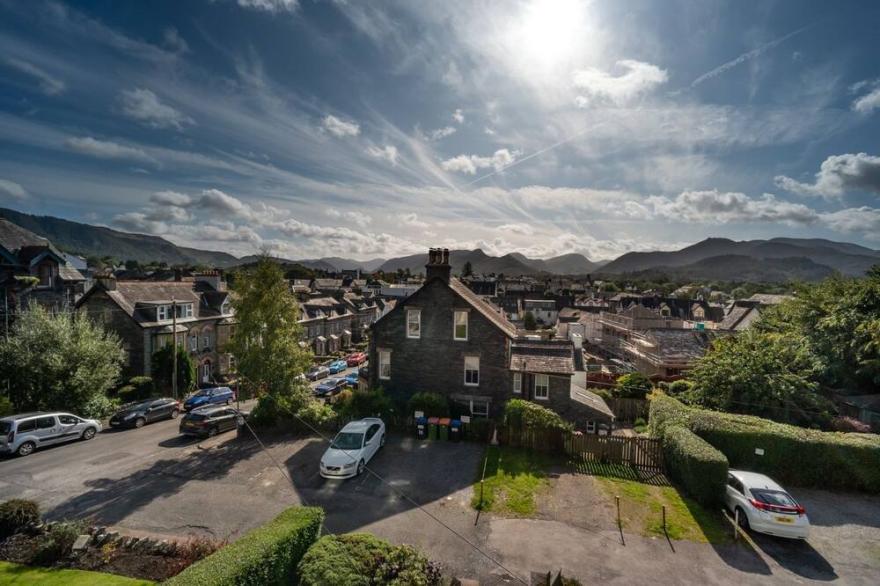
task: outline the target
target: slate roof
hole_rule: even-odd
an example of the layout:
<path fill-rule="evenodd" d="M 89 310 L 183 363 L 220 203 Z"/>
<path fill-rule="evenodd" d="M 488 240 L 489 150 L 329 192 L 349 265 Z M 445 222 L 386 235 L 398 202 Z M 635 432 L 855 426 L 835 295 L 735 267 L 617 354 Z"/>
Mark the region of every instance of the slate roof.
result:
<path fill-rule="evenodd" d="M 468 287 L 456 278 L 450 278 L 449 283 L 449 287 L 464 300 L 507 335 L 513 339 L 516 335 L 516 327 L 501 313 L 499 309 L 477 295 Z"/>
<path fill-rule="evenodd" d="M 171 282 L 137 281 L 117 281 L 115 289 L 107 290 L 99 286 L 91 290 L 77 305 L 81 305 L 89 298 L 92 291 L 101 290 L 127 314 L 143 326 L 155 323 L 138 310 L 142 307 L 170 303 L 174 300 L 180 304 L 193 303 L 193 318 L 178 318 L 184 320 L 221 316 L 220 307 L 228 295 L 228 292 L 203 291 L 197 289 L 204 286 L 191 281 Z"/>
<path fill-rule="evenodd" d="M 613 421 L 615 418 L 614 413 L 601 397 L 597 394 L 585 388 L 572 384 L 570 388 L 570 398 L 574 401 L 581 404 Z"/>
<path fill-rule="evenodd" d="M 511 347 L 510 370 L 546 374 L 571 375 L 574 371 L 573 345 L 567 342 L 528 340 L 523 340 L 512 343 Z"/>
<path fill-rule="evenodd" d="M 755 293 L 747 300 L 757 302 L 763 305 L 775 305 L 792 298 L 793 297 L 788 295 L 766 294 Z"/>
<path fill-rule="evenodd" d="M 0 218 L 0 246 L 11 252 L 30 246 L 43 248 L 51 245 L 49 241 L 3 218 Z"/>
<path fill-rule="evenodd" d="M 719 334 L 712 331 L 706 331 L 678 329 L 652 329 L 641 333 L 643 337 L 655 345 L 651 348 L 643 347 L 645 352 L 651 355 L 664 364 L 689 364 L 703 356 L 711 343 Z"/>

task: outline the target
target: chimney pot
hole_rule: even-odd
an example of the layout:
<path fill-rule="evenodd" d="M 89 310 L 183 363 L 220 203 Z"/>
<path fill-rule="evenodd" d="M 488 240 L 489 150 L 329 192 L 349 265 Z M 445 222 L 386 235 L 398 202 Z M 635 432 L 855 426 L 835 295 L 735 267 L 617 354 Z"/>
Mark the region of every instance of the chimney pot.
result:
<path fill-rule="evenodd" d="M 448 284 L 451 274 L 451 268 L 449 264 L 449 258 L 448 249 L 434 248 L 429 249 L 428 263 L 426 266 L 426 282 L 434 278 L 439 278 Z"/>

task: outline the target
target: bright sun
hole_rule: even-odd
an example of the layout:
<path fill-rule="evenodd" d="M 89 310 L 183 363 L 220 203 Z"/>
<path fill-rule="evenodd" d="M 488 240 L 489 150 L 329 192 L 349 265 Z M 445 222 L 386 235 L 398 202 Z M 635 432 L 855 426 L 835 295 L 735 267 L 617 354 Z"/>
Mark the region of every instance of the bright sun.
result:
<path fill-rule="evenodd" d="M 517 42 L 521 57 L 539 68 L 554 68 L 567 65 L 583 48 L 589 34 L 587 24 L 587 7 L 583 1 L 573 0 L 533 0 L 524 9 L 514 28 L 514 36 Z"/>

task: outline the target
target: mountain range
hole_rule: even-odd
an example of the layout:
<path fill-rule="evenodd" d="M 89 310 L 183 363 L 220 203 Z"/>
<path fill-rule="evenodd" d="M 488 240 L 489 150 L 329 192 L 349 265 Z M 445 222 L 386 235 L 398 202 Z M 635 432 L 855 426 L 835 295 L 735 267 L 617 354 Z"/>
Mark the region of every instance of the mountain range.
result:
<path fill-rule="evenodd" d="M 531 259 L 517 252 L 494 257 L 479 250 L 450 250 L 450 263 L 454 273 L 461 273 L 468 262 L 475 274 L 535 275 L 548 274 L 653 277 L 664 275 L 670 278 L 767 282 L 782 282 L 792 280 L 816 281 L 838 272 L 848 275 L 863 275 L 872 265 L 880 264 L 880 251 L 854 244 L 818 239 L 775 238 L 767 240 L 736 241 L 723 238 L 710 238 L 676 251 L 629 252 L 612 261 L 592 261 L 582 254 L 572 253 L 546 259 Z M 227 268 L 252 262 L 255 256 L 239 258 L 227 253 L 183 247 L 157 236 L 129 233 L 48 216 L 36 216 L 0 207 L 0 217 L 48 239 L 63 251 L 88 256 L 112 256 L 121 260 L 166 262 L 170 265 L 204 265 Z M 284 261 L 329 273 L 360 269 L 365 272 L 409 270 L 413 274 L 423 273 L 428 254 L 421 253 L 388 259 L 378 258 L 363 261 L 334 257 Z"/>

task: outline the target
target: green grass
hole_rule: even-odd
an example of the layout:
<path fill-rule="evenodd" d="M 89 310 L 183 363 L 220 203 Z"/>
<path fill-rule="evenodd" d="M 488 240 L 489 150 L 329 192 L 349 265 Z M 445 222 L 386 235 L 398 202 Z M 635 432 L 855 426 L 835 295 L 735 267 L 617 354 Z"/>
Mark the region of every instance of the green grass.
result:
<path fill-rule="evenodd" d="M 77 570 L 41 568 L 0 561 L 0 584 L 20 586 L 136 586 L 153 584 L 152 582 L 103 573 Z"/>
<path fill-rule="evenodd" d="M 482 474 L 482 461 L 474 489 L 472 505 L 475 509 L 512 517 L 532 517 L 537 511 L 537 495 L 550 487 L 547 477 L 547 470 L 553 463 L 552 459 L 545 455 L 523 450 L 491 446 L 486 449 L 486 475 L 481 497 L 480 478 Z"/>
<path fill-rule="evenodd" d="M 598 483 L 612 500 L 616 495 L 621 497 L 621 518 L 624 529 L 648 536 L 664 537 L 662 509 L 666 505 L 666 532 L 671 539 L 710 543 L 724 543 L 730 541 L 730 532 L 725 525 L 720 513 L 711 512 L 683 494 L 674 486 L 657 484 L 647 484 L 637 479 L 630 478 L 622 471 L 596 476 Z"/>

